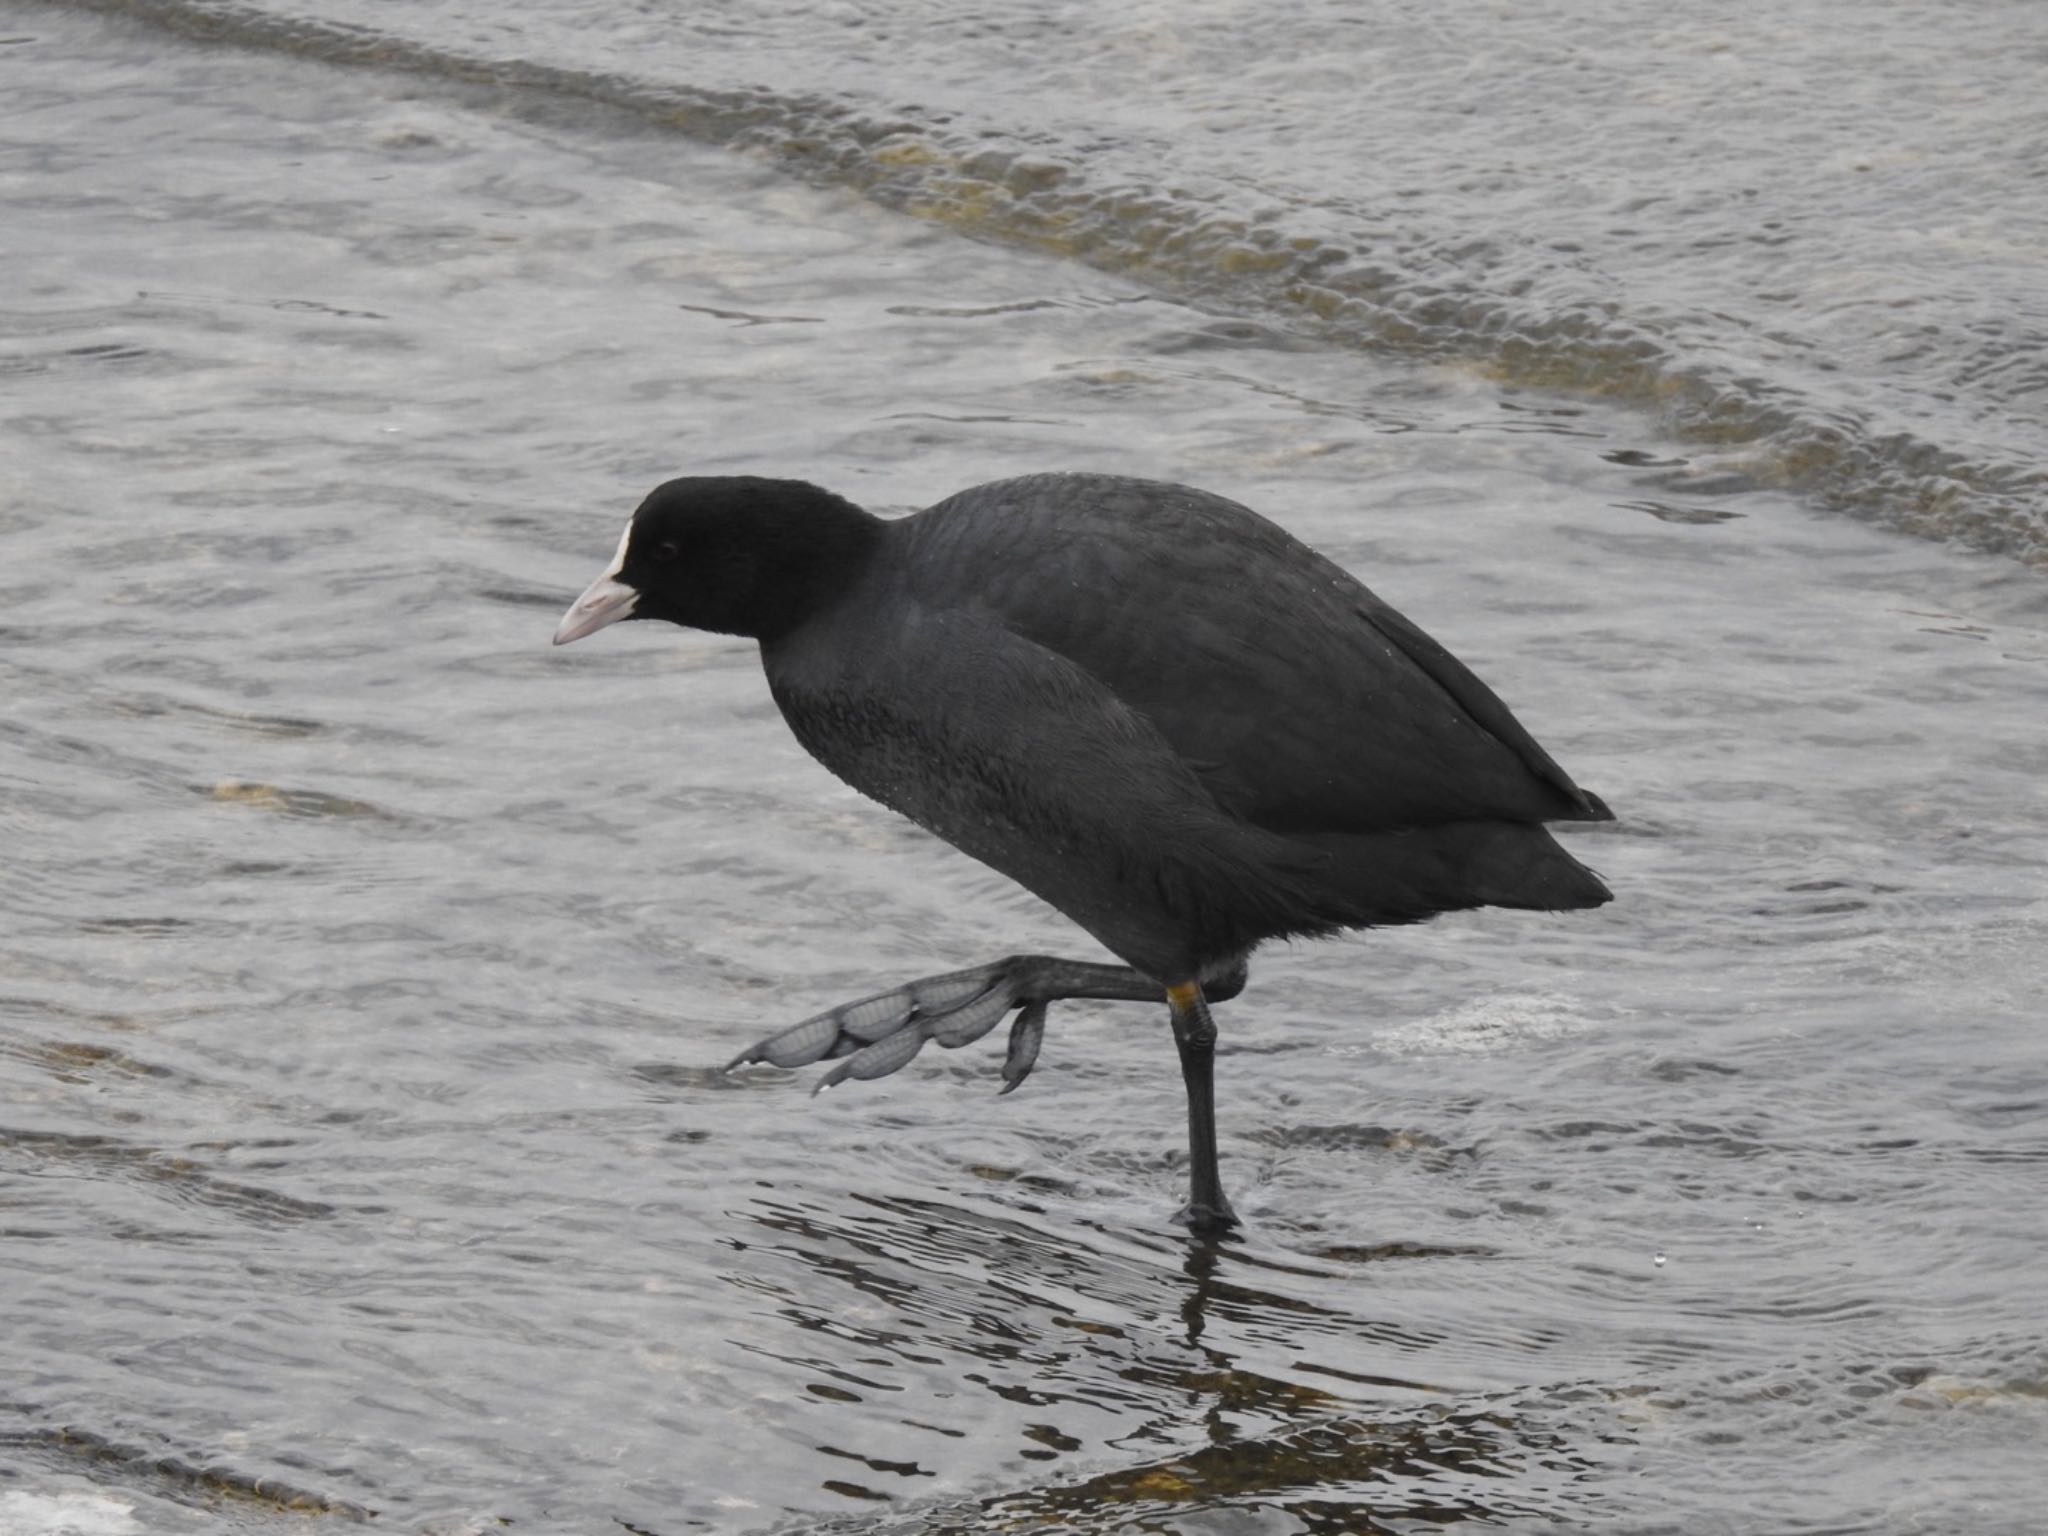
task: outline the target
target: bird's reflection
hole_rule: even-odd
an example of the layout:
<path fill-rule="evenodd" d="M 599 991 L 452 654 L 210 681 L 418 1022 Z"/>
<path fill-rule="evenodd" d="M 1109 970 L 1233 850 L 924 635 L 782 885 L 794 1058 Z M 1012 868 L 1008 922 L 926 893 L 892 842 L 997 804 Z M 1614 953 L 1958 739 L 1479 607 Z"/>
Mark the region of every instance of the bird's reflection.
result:
<path fill-rule="evenodd" d="M 1206 1326 L 1207 1316 L 1219 1269 L 1224 1261 L 1223 1247 L 1229 1239 L 1194 1234 L 1190 1240 L 1182 1270 L 1188 1282 L 1183 1295 L 1180 1310 L 1189 1347 L 1199 1346 Z M 1220 1364 L 1223 1358 L 1218 1351 L 1217 1356 Z"/>
<path fill-rule="evenodd" d="M 868 1196 L 834 1206 L 769 1193 L 733 1215 L 755 1226 L 748 1276 L 727 1276 L 770 1300 L 758 1331 L 731 1342 L 799 1372 L 814 1416 L 815 1476 L 846 1487 L 850 1458 L 882 1474 L 938 1475 L 970 1445 L 978 1464 L 1007 1436 L 1017 1459 L 1050 1463 L 1077 1452 L 1120 1455 L 1119 1466 L 1071 1483 L 1056 1478 L 980 1501 L 978 1519 L 1048 1521 L 1075 1530 L 1126 1529 L 1138 1506 L 1183 1510 L 1285 1505 L 1307 1531 L 1376 1529 L 1376 1522 L 1490 1520 L 1547 1509 L 1574 1457 L 1556 1435 L 1498 1402 L 1458 1402 L 1458 1394 L 1386 1372 L 1436 1342 L 1383 1320 L 1336 1311 L 1286 1287 L 1290 1273 L 1329 1279 L 1327 1266 L 1261 1254 L 1254 1243 L 1090 1230 L 1070 1220 L 1040 1225 L 1010 1213 L 923 1198 Z M 1540 1464 L 1549 1494 L 1521 1486 L 1519 1471 Z M 922 1489 L 862 1483 L 864 1493 L 896 1498 Z M 962 1517 L 952 1505 L 933 1530 Z"/>

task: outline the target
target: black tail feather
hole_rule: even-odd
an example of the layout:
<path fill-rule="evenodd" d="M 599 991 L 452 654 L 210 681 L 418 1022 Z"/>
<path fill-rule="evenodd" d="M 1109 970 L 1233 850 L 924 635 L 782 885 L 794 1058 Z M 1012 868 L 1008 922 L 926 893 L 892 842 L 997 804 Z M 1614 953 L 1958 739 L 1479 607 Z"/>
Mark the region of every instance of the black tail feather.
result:
<path fill-rule="evenodd" d="M 1487 905 L 1553 912 L 1600 906 L 1613 898 L 1603 881 L 1573 857 L 1540 825 L 1511 822 L 1468 822 L 1365 835 L 1321 834 L 1290 840 L 1314 852 L 1317 866 L 1311 876 L 1336 927 L 1375 926 L 1419 921 L 1443 912 Z"/>

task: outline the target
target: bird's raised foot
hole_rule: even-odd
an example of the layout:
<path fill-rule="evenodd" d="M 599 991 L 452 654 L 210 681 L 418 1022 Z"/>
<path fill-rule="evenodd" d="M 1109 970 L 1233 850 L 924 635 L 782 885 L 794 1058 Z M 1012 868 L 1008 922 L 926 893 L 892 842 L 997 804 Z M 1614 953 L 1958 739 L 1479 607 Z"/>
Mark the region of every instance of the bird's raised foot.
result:
<path fill-rule="evenodd" d="M 790 1069 L 830 1058 L 840 1061 L 812 1090 L 818 1092 L 849 1079 L 868 1080 L 890 1075 L 912 1060 L 928 1040 L 953 1049 L 982 1038 L 1007 1013 L 1017 1008 L 1002 1072 L 1005 1094 L 1024 1082 L 1038 1056 L 1049 999 L 1032 996 L 1016 962 L 1007 960 L 979 967 L 928 977 L 828 1010 L 754 1044 L 727 1064 L 726 1071 L 757 1062 Z"/>

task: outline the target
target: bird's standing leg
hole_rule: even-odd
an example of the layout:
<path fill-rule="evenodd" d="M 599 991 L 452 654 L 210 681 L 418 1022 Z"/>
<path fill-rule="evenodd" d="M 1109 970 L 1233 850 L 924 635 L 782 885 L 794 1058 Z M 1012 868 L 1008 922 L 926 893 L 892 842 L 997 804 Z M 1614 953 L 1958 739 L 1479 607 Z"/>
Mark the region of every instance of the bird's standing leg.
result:
<path fill-rule="evenodd" d="M 1198 1236 L 1213 1238 L 1225 1235 L 1239 1223 L 1221 1187 L 1214 1116 L 1213 1063 L 1216 1030 L 1200 982 L 1191 981 L 1166 987 L 1173 1032 L 1181 1062 L 1188 1103 L 1191 1196 L 1179 1219 Z"/>
<path fill-rule="evenodd" d="M 829 1010 L 757 1043 L 736 1057 L 725 1070 L 760 1062 L 788 1069 L 835 1057 L 838 1064 L 819 1081 L 819 1090 L 846 1080 L 885 1077 L 909 1063 L 927 1041 L 954 1048 L 986 1035 L 1006 1012 L 1017 1009 L 1003 1071 L 1005 1094 L 1022 1082 L 1034 1064 L 1048 1004 L 1064 998 L 1140 1001 L 1167 999 L 1187 1093 L 1192 1197 L 1178 1218 L 1200 1237 L 1217 1238 L 1239 1224 L 1221 1188 L 1214 1120 L 1213 1057 L 1216 1032 L 1207 1001 L 1233 998 L 1246 984 L 1247 969 L 1243 955 L 1212 971 L 1206 988 L 1199 980 L 1168 986 L 1131 967 L 1021 954 L 987 965 L 921 979 Z"/>

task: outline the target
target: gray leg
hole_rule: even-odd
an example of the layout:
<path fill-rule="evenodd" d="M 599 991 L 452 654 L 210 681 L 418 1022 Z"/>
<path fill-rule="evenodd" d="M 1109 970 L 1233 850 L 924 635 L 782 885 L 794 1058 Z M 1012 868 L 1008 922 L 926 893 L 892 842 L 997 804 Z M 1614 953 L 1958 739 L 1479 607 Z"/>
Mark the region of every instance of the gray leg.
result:
<path fill-rule="evenodd" d="M 1173 1033 L 1181 1061 L 1188 1106 L 1191 1193 L 1189 1203 L 1179 1217 L 1197 1236 L 1213 1239 L 1225 1235 L 1239 1223 L 1222 1189 L 1216 1139 L 1213 1086 L 1213 1060 L 1216 1031 L 1200 984 L 1192 982 L 1167 988 Z"/>

